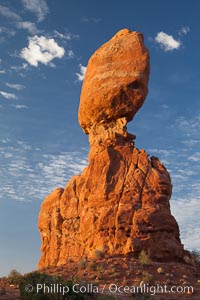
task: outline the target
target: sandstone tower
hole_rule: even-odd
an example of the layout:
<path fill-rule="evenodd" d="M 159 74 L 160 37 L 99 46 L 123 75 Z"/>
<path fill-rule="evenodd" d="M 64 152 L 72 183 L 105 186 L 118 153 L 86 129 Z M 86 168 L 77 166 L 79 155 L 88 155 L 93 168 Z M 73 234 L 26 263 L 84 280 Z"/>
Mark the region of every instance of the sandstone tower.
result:
<path fill-rule="evenodd" d="M 89 61 L 82 89 L 79 110 L 79 122 L 85 133 L 89 135 L 90 149 L 88 167 L 83 170 L 82 174 L 73 177 L 68 183 L 64 189 L 60 188 L 54 190 L 42 203 L 39 218 L 39 228 L 42 240 L 42 256 L 39 263 L 39 268 L 47 266 L 55 266 L 66 264 L 70 258 L 77 262 L 85 257 L 92 257 L 96 249 L 102 251 L 108 255 L 123 254 L 138 255 L 143 248 L 149 254 L 152 259 L 165 260 L 182 258 L 184 250 L 179 237 L 179 230 L 177 222 L 171 214 L 169 201 L 171 196 L 172 188 L 170 176 L 163 164 L 155 157 L 150 158 L 144 150 L 138 150 L 134 143 L 135 136 L 127 132 L 126 126 L 127 122 L 131 121 L 138 110 L 143 104 L 148 92 L 149 66 L 149 53 L 143 42 L 143 34 L 125 29 L 119 32 L 93 54 Z"/>

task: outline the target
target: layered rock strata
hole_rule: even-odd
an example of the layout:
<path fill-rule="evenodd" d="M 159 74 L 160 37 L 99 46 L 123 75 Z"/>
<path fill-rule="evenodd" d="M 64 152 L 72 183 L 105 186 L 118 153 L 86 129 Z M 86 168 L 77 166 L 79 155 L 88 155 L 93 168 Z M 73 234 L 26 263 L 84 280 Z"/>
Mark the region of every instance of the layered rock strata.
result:
<path fill-rule="evenodd" d="M 68 183 L 64 189 L 60 188 L 54 190 L 42 203 L 39 218 L 39 228 L 42 240 L 42 255 L 38 268 L 65 264 L 71 259 L 78 261 L 84 258 L 94 256 L 97 249 L 107 255 L 124 254 L 138 255 L 143 248 L 153 259 L 165 260 L 182 258 L 184 251 L 180 241 L 178 224 L 171 214 L 169 201 L 172 191 L 170 176 L 163 164 L 155 157 L 149 158 L 146 152 L 136 148 L 133 141 L 135 136 L 127 132 L 126 127 L 127 122 L 131 120 L 144 101 L 147 94 L 147 88 L 149 72 L 149 58 L 148 51 L 143 44 L 143 35 L 126 29 L 116 34 L 112 39 L 97 50 L 89 61 L 81 96 L 79 111 L 79 121 L 84 131 L 89 134 L 90 147 L 89 164 L 80 175 L 74 176 Z"/>

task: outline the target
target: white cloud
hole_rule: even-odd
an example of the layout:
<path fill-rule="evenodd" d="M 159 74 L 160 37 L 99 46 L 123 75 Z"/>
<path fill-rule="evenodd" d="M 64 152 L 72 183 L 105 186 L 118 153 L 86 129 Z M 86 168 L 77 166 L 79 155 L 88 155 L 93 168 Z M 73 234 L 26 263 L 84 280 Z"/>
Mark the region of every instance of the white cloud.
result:
<path fill-rule="evenodd" d="M 179 49 L 181 44 L 180 41 L 174 39 L 172 35 L 168 35 L 168 34 L 163 32 L 159 32 L 155 38 L 155 40 L 161 47 L 164 51 L 172 51 L 176 49 Z"/>
<path fill-rule="evenodd" d="M 17 24 L 17 28 L 21 29 L 25 29 L 26 30 L 31 34 L 35 34 L 41 32 L 41 30 L 40 30 L 36 27 L 35 23 L 26 21 L 22 21 L 24 22 L 18 22 Z"/>
<path fill-rule="evenodd" d="M 188 195 L 186 200 L 186 198 L 179 199 L 181 198 L 174 199 L 174 201 L 171 201 L 171 206 L 172 212 L 175 217 L 176 218 L 178 223 L 181 230 L 181 239 L 185 247 L 185 249 L 200 249 L 199 229 L 200 225 L 200 220 L 198 217 L 200 214 L 200 208 L 199 203 L 200 199 L 199 196 L 194 194 Z"/>
<path fill-rule="evenodd" d="M 27 109 L 29 107 L 25 105 L 21 105 L 19 104 L 17 105 L 13 105 L 13 107 L 15 107 L 17 109 Z"/>
<path fill-rule="evenodd" d="M 11 140 L 8 138 L 4 138 L 6 139 L 2 139 L 1 142 L 4 144 L 6 144 L 10 142 Z"/>
<path fill-rule="evenodd" d="M 16 32 L 12 29 L 5 27 L 0 27 L 0 34 L 7 35 L 5 36 L 10 37 L 14 36 Z"/>
<path fill-rule="evenodd" d="M 17 66 L 11 66 L 11 69 L 17 71 L 18 72 L 23 70 L 27 70 L 28 68 L 28 64 L 26 63 L 21 64 L 23 65 Z"/>
<path fill-rule="evenodd" d="M 84 66 L 80 64 L 79 66 L 80 68 L 80 73 L 76 73 L 77 76 L 79 81 L 83 81 L 84 79 L 87 68 L 87 67 Z"/>
<path fill-rule="evenodd" d="M 14 12 L 9 8 L 5 6 L 1 5 L 0 6 L 0 14 L 3 16 L 16 21 L 19 21 L 21 18 L 18 14 Z"/>
<path fill-rule="evenodd" d="M 195 139 L 200 137 L 200 114 L 195 114 L 197 115 L 192 118 L 188 118 L 184 116 L 182 116 L 178 117 L 175 121 L 174 128 L 178 128 L 180 130 L 184 133 L 185 137 L 193 138 Z"/>
<path fill-rule="evenodd" d="M 167 109 L 170 107 L 166 104 L 162 104 L 162 106 L 161 104 L 162 108 Z"/>
<path fill-rule="evenodd" d="M 17 99 L 17 96 L 16 95 L 12 93 L 8 93 L 3 91 L 0 91 L 0 95 L 5 98 L 10 100 L 15 99 Z"/>
<path fill-rule="evenodd" d="M 190 31 L 190 30 L 189 26 L 183 26 L 178 32 L 178 33 L 180 36 L 185 35 L 187 35 Z"/>
<path fill-rule="evenodd" d="M 5 143 L 0 141 L 0 162 L 1 166 L 0 170 L 1 184 L 1 190 L 0 197 L 5 198 L 5 196 L 10 199 L 14 199 L 16 201 L 32 201 L 42 199 L 51 192 L 51 190 L 59 186 L 65 186 L 68 180 L 74 175 L 81 172 L 83 168 L 87 165 L 87 155 L 79 152 L 63 152 L 57 155 L 45 153 L 41 149 L 33 147 L 28 143 L 24 141 L 14 141 L 6 140 Z M 35 192 L 37 187 L 37 193 Z"/>
<path fill-rule="evenodd" d="M 12 153 L 5 153 L 3 154 L 5 158 L 11 158 L 13 156 Z"/>
<path fill-rule="evenodd" d="M 0 74 L 5 74 L 6 73 L 5 70 L 0 70 Z"/>
<path fill-rule="evenodd" d="M 30 11 L 35 14 L 36 14 L 37 17 L 39 22 L 43 21 L 45 17 L 49 11 L 47 4 L 45 0 L 22 0 L 22 2 L 25 8 L 26 9 Z"/>
<path fill-rule="evenodd" d="M 71 32 L 62 33 L 56 30 L 54 30 L 54 37 L 59 38 L 63 40 L 69 40 L 67 41 L 74 39 L 78 39 L 79 37 L 79 35 L 70 33 Z"/>
<path fill-rule="evenodd" d="M 18 84 L 12 84 L 7 82 L 6 85 L 8 87 L 12 89 L 18 90 L 18 91 L 23 89 L 26 87 L 24 85 Z"/>
<path fill-rule="evenodd" d="M 200 152 L 195 152 L 195 153 L 188 157 L 188 160 L 196 162 L 200 162 Z"/>
<path fill-rule="evenodd" d="M 89 22 L 98 23 L 102 21 L 102 19 L 93 17 L 82 17 L 81 20 L 81 22 L 88 23 Z"/>
<path fill-rule="evenodd" d="M 67 52 L 67 56 L 70 60 L 71 59 L 74 57 L 74 53 L 73 50 L 68 50 Z"/>
<path fill-rule="evenodd" d="M 190 147 L 194 147 L 200 145 L 200 140 L 198 139 L 190 139 L 188 140 L 183 140 L 182 143 L 187 146 Z"/>
<path fill-rule="evenodd" d="M 64 56 L 65 52 L 64 48 L 59 46 L 54 39 L 51 38 L 49 39 L 43 36 L 38 36 L 36 35 L 32 37 L 29 37 L 29 42 L 28 47 L 22 49 L 20 55 L 23 59 L 24 59 L 31 65 L 37 67 L 39 62 L 43 64 L 47 65 L 55 58 L 61 58 Z"/>

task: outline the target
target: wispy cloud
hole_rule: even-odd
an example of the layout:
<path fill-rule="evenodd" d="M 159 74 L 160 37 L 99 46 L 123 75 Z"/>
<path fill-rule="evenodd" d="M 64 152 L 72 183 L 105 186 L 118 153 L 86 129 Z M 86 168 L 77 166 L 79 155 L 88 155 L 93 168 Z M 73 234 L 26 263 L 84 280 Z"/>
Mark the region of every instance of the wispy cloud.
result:
<path fill-rule="evenodd" d="M 44 20 L 49 11 L 47 4 L 48 3 L 44 0 L 22 0 L 23 6 L 24 4 L 25 9 L 33 13 L 37 16 L 38 22 L 40 22 Z"/>
<path fill-rule="evenodd" d="M 174 73 L 170 75 L 169 80 L 169 82 L 176 85 L 179 84 L 183 84 L 181 85 L 188 83 L 192 78 L 191 79 L 191 74 L 186 73 L 186 74 L 175 72 Z"/>
<path fill-rule="evenodd" d="M 199 162 L 200 164 L 200 152 L 196 152 L 187 158 L 189 159 L 188 160 L 195 162 Z"/>
<path fill-rule="evenodd" d="M 23 65 L 15 66 L 11 66 L 11 69 L 16 71 L 19 72 L 23 70 L 27 70 L 28 68 L 28 64 L 26 63 L 21 64 Z"/>
<path fill-rule="evenodd" d="M 174 38 L 172 35 L 168 35 L 168 34 L 164 32 L 160 32 L 156 35 L 155 40 L 160 46 L 163 50 L 167 52 L 168 51 L 178 50 L 180 48 L 181 44 L 181 42 L 175 39 Z"/>
<path fill-rule="evenodd" d="M 11 105 L 17 109 L 21 110 L 22 109 L 26 109 L 30 108 L 26 105 L 16 104 L 18 105 Z"/>
<path fill-rule="evenodd" d="M 0 27 L 0 33 L 1 35 L 5 35 L 6 37 L 10 37 L 14 36 L 16 32 L 14 32 L 16 31 L 10 28 L 4 27 Z"/>
<path fill-rule="evenodd" d="M 187 137 L 190 139 L 196 139 L 197 137 L 200 138 L 200 114 L 198 114 L 192 118 L 188 118 L 184 116 L 182 116 L 178 117 L 175 121 L 174 127 L 179 129 L 181 132 L 185 134 L 185 137 Z"/>
<path fill-rule="evenodd" d="M 79 81 L 83 81 L 84 79 L 87 68 L 88 67 L 86 67 L 81 64 L 79 65 L 80 71 L 79 73 L 76 73 L 76 75 Z"/>
<path fill-rule="evenodd" d="M 188 26 L 182 26 L 182 27 L 178 32 L 178 33 L 180 36 L 185 35 L 187 35 L 190 31 L 190 27 Z"/>
<path fill-rule="evenodd" d="M 170 107 L 166 104 L 163 104 L 161 105 L 163 109 L 168 109 Z"/>
<path fill-rule="evenodd" d="M 21 19 L 20 15 L 16 13 L 9 8 L 5 6 L 1 5 L 0 6 L 0 14 L 5 17 L 15 21 L 19 21 Z"/>
<path fill-rule="evenodd" d="M 189 147 L 193 147 L 198 146 L 200 145 L 200 139 L 189 139 L 187 140 L 183 140 L 182 143 L 183 144 Z"/>
<path fill-rule="evenodd" d="M 12 89 L 18 90 L 18 91 L 23 89 L 26 87 L 24 85 L 18 84 L 12 84 L 7 82 L 6 85 L 8 87 Z"/>
<path fill-rule="evenodd" d="M 25 59 L 30 65 L 37 67 L 39 63 L 41 63 L 47 65 L 54 59 L 57 58 L 61 58 L 64 56 L 65 52 L 64 48 L 58 45 L 56 41 L 52 38 L 49 39 L 43 36 L 38 36 L 36 35 L 32 37 L 29 37 L 29 42 L 28 47 L 22 49 L 20 53 L 21 58 Z"/>
<path fill-rule="evenodd" d="M 1 71 L 0 69 L 0 74 L 5 74 L 6 72 L 3 68 Z"/>
<path fill-rule="evenodd" d="M 66 53 L 67 58 L 70 59 L 74 58 L 75 54 L 74 54 L 73 50 L 69 49 L 71 50 L 67 50 Z"/>
<path fill-rule="evenodd" d="M 103 20 L 101 18 L 89 17 L 82 17 L 81 20 L 81 22 L 88 23 L 90 22 L 97 23 L 101 22 Z"/>
<path fill-rule="evenodd" d="M 39 30 L 35 24 L 35 23 L 27 21 L 22 21 L 24 22 L 17 22 L 16 26 L 17 26 L 18 29 L 22 29 L 26 30 L 31 34 L 36 34 L 43 31 Z"/>
<path fill-rule="evenodd" d="M 78 39 L 79 37 L 79 35 L 78 34 L 74 34 L 69 32 L 62 33 L 56 30 L 54 30 L 54 35 L 52 35 L 56 38 L 59 38 L 63 40 L 69 41 L 74 39 Z"/>
<path fill-rule="evenodd" d="M 25 201 L 25 202 L 44 199 L 53 189 L 59 186 L 64 187 L 69 179 L 74 175 L 81 172 L 83 168 L 87 165 L 87 161 L 85 153 L 77 152 L 63 152 L 59 154 L 52 154 L 44 152 L 41 148 L 30 146 L 29 143 L 22 141 L 13 141 L 4 139 L 5 143 L 0 141 L 0 162 L 1 166 L 0 173 L 1 180 L 0 193 L 0 197 L 5 197 L 19 201 Z"/>
<path fill-rule="evenodd" d="M 11 100 L 17 99 L 17 96 L 16 95 L 12 93 L 8 93 L 3 91 L 0 91 L 0 95 L 6 99 Z"/>
<path fill-rule="evenodd" d="M 186 249 L 200 249 L 199 229 L 200 227 L 200 220 L 198 216 L 200 215 L 200 208 L 199 203 L 200 199 L 199 194 L 195 192 L 188 195 L 187 194 L 187 198 L 178 198 L 173 200 L 175 201 L 171 201 L 171 206 L 172 212 L 175 216 L 179 225 L 181 229 L 181 239 Z M 199 186 L 200 188 L 200 184 L 199 182 Z"/>

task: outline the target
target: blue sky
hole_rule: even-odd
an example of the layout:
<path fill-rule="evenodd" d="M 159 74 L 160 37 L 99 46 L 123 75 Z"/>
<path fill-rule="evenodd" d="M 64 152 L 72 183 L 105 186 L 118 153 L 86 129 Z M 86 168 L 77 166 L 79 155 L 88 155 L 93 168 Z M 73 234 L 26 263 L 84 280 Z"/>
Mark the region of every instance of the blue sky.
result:
<path fill-rule="evenodd" d="M 125 0 L 121 1 L 98 1 L 86 0 L 82 1 L 50 0 L 0 0 L 0 177 L 0 276 L 5 275 L 13 268 L 25 272 L 36 269 L 40 254 L 40 238 L 37 226 L 38 213 L 43 199 L 56 187 L 65 185 L 71 176 L 81 172 L 82 168 L 87 165 L 88 140 L 77 122 L 77 113 L 82 82 L 89 57 L 101 45 L 113 36 L 119 29 L 126 28 L 142 32 L 151 57 L 151 72 L 149 86 L 149 94 L 143 107 L 128 126 L 129 131 L 136 134 L 136 147 L 146 149 L 149 154 L 158 156 L 170 171 L 173 185 L 173 195 L 171 201 L 171 208 L 180 226 L 182 241 L 187 249 L 200 249 L 200 236 L 199 232 L 200 222 L 200 178 L 199 174 L 200 164 L 200 86 L 199 82 L 200 74 L 199 66 L 200 60 L 200 29 L 199 18 L 200 4 L 199 0 L 187 1 L 148 1 Z"/>

